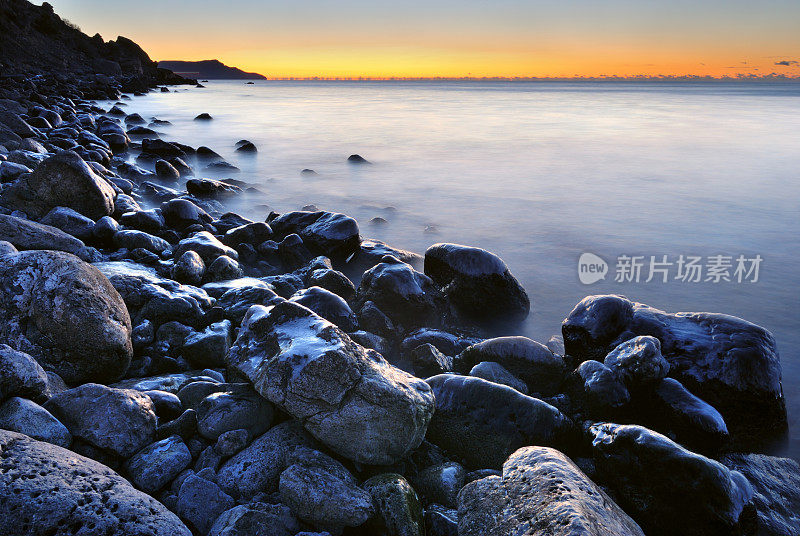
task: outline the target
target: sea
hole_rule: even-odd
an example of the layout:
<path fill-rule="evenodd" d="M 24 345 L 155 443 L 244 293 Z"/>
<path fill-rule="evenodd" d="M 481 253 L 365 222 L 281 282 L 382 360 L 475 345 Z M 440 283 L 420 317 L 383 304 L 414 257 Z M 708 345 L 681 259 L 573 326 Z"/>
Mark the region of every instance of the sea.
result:
<path fill-rule="evenodd" d="M 800 460 L 800 82 L 603 82 L 335 81 L 207 81 L 204 88 L 178 87 L 127 100 L 125 111 L 171 122 L 155 127 L 163 139 L 210 147 L 242 171 L 222 174 L 198 170 L 198 176 L 241 179 L 253 189 L 229 208 L 254 219 L 310 205 L 356 217 L 363 236 L 422 254 L 434 242 L 453 242 L 487 249 L 501 257 L 532 298 L 532 313 L 524 323 L 501 329 L 543 342 L 560 333 L 560 323 L 585 295 L 615 293 L 666 311 L 702 311 L 728 313 L 761 325 L 774 334 L 781 357 L 791 434 L 773 452 Z M 257 154 L 236 153 L 235 144 L 244 138 L 258 146 Z M 360 154 L 370 165 L 348 163 L 350 154 Z M 202 111 L 211 114 L 212 121 L 194 121 Z"/>

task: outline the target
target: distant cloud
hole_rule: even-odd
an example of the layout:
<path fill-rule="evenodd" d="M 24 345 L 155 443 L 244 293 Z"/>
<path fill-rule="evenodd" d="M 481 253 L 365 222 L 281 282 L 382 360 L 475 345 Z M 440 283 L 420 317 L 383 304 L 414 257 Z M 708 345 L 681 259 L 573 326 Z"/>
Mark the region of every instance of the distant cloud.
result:
<path fill-rule="evenodd" d="M 784 60 L 776 62 L 775 61 L 774 65 L 779 66 L 789 66 L 796 65 L 800 62 L 793 60 Z"/>

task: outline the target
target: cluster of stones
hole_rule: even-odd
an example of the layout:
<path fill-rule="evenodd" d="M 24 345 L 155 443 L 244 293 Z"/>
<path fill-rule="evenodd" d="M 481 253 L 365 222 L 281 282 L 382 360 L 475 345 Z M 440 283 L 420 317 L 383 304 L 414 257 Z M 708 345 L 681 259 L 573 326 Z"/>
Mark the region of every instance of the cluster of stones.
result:
<path fill-rule="evenodd" d="M 706 313 L 666 313 L 618 296 L 590 296 L 581 301 L 562 323 L 562 334 L 543 344 L 521 336 L 487 338 L 487 326 L 516 326 L 532 309 L 528 295 L 500 258 L 485 250 L 453 244 L 433 244 L 422 257 L 361 236 L 357 221 L 340 213 L 298 210 L 253 221 L 225 210 L 225 199 L 247 195 L 244 182 L 198 178 L 193 171 L 217 153 L 160 139 L 140 115 L 124 113 L 124 98 L 107 111 L 77 91 L 0 100 L 0 493 L 1 534 L 256 535 L 362 534 L 460 536 L 605 534 L 624 535 L 798 534 L 800 523 L 800 467 L 793 461 L 754 453 L 787 427 L 779 358 L 773 337 L 763 328 L 731 316 Z"/>

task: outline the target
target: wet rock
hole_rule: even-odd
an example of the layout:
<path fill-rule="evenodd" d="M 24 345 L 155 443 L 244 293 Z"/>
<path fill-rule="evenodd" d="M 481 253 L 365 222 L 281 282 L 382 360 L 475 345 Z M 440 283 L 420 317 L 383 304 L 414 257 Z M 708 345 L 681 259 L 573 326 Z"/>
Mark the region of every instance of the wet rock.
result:
<path fill-rule="evenodd" d="M 340 463 L 319 452 L 306 449 L 299 449 L 290 455 L 292 463 L 280 474 L 279 487 L 281 501 L 288 506 L 297 517 L 315 527 L 326 530 L 332 534 L 340 534 L 344 527 L 357 527 L 363 525 L 374 513 L 371 495 L 357 486 L 356 480 Z"/>
<path fill-rule="evenodd" d="M 164 439 L 176 435 L 187 441 L 193 439 L 197 434 L 197 415 L 196 410 L 191 408 L 186 410 L 177 418 L 163 424 L 158 427 L 156 431 L 156 439 Z"/>
<path fill-rule="evenodd" d="M 620 344 L 609 353 L 603 363 L 628 386 L 639 386 L 657 383 L 668 375 L 670 365 L 662 355 L 660 341 L 654 337 L 648 336 L 640 336 Z"/>
<path fill-rule="evenodd" d="M 0 404 L 0 429 L 8 430 L 21 433 L 38 440 L 54 444 L 68 449 L 72 441 L 72 437 L 67 428 L 46 410 L 34 402 L 25 398 L 13 397 Z"/>
<path fill-rule="evenodd" d="M 152 402 L 145 394 L 134 390 L 110 388 L 102 385 L 89 383 L 70 389 L 51 398 L 45 403 L 44 408 L 65 425 L 72 435 L 100 449 L 107 450 L 122 458 L 127 458 L 151 442 L 154 438 L 156 426 L 156 417 Z"/>
<path fill-rule="evenodd" d="M 125 248 L 131 250 L 141 248 L 156 254 L 160 254 L 165 251 L 170 251 L 170 245 L 167 241 L 163 239 L 138 230 L 121 230 L 115 234 L 113 240 L 117 248 Z"/>
<path fill-rule="evenodd" d="M 193 381 L 181 387 L 177 394 L 182 403 L 183 407 L 194 408 L 198 407 L 201 402 L 208 396 L 214 393 L 224 392 L 229 385 L 218 382 L 214 380 L 208 379 L 206 380 Z"/>
<path fill-rule="evenodd" d="M 5 344 L 0 344 L 0 402 L 15 396 L 27 398 L 37 401 L 43 401 L 50 396 L 47 374 L 33 357 L 23 352 L 18 351 Z"/>
<path fill-rule="evenodd" d="M 42 224 L 57 228 L 83 241 L 90 240 L 93 236 L 93 231 L 95 222 L 72 209 L 65 207 L 55 207 L 46 215 L 40 221 Z"/>
<path fill-rule="evenodd" d="M 210 530 L 207 536 L 255 536 L 259 534 L 264 534 L 264 529 L 268 530 L 268 536 L 294 536 L 298 534 L 301 528 L 297 520 L 292 514 L 290 509 L 283 505 L 254 502 L 244 505 L 239 505 L 225 512 L 219 516 Z"/>
<path fill-rule="evenodd" d="M 458 335 L 437 329 L 427 328 L 422 328 L 414 331 L 401 342 L 401 350 L 404 352 L 410 352 L 415 348 L 422 344 L 431 344 L 444 354 L 448 356 L 453 356 L 459 354 L 468 347 L 481 341 L 480 339 Z"/>
<path fill-rule="evenodd" d="M 290 301 L 297 303 L 304 306 L 313 311 L 323 318 L 336 325 L 344 331 L 349 332 L 357 330 L 358 321 L 350 307 L 344 299 L 331 292 L 320 287 L 313 286 L 309 288 L 300 290 L 291 297 Z"/>
<path fill-rule="evenodd" d="M 572 430 L 572 422 L 554 407 L 538 399 L 528 397 L 511 388 L 478 378 L 443 374 L 426 379 L 432 388 L 436 402 L 436 409 L 428 428 L 427 439 L 443 449 L 470 468 L 499 468 L 509 455 L 522 446 L 531 445 L 560 447 L 568 443 Z"/>
<path fill-rule="evenodd" d="M 466 483 L 466 472 L 462 466 L 455 462 L 447 462 L 426 468 L 416 474 L 412 480 L 414 487 L 426 505 L 434 503 L 452 508 L 457 508 L 457 496 Z"/>
<path fill-rule="evenodd" d="M 181 472 L 188 467 L 191 462 L 192 458 L 188 448 L 179 436 L 175 435 L 151 444 L 139 451 L 124 464 L 125 470 L 133 484 L 139 489 L 151 494 L 166 486 Z"/>
<path fill-rule="evenodd" d="M 211 298 L 202 290 L 194 287 L 182 285 L 174 281 L 157 276 L 154 271 L 137 264 L 126 262 L 103 262 L 95 265 L 108 279 L 121 296 L 137 324 L 147 318 L 157 325 L 174 320 L 196 324 L 202 323 L 203 309 L 211 306 Z"/>
<path fill-rule="evenodd" d="M 176 513 L 191 526 L 195 528 L 202 534 L 207 534 L 217 518 L 224 512 L 232 508 L 235 504 L 232 498 L 223 492 L 216 483 L 196 475 L 189 475 L 183 482 L 178 493 L 177 501 L 175 507 Z"/>
<path fill-rule="evenodd" d="M 351 280 L 342 272 L 328 268 L 314 269 L 308 276 L 308 286 L 319 286 L 341 297 L 346 300 L 351 300 L 355 294 L 355 287 Z"/>
<path fill-rule="evenodd" d="M 289 464 L 291 454 L 299 447 L 311 447 L 315 443 L 297 422 L 288 421 L 275 426 L 259 437 L 243 450 L 233 456 L 222 465 L 218 473 L 217 482 L 226 492 L 237 498 L 248 499 L 260 492 L 273 493 L 278 489 L 279 477 L 281 473 Z"/>
<path fill-rule="evenodd" d="M 114 381 L 123 375 L 128 368 L 132 354 L 130 317 L 121 297 L 99 270 L 69 254 L 52 251 L 29 251 L 0 258 L 0 302 L 7 305 L 0 310 L 0 335 L 10 346 L 34 356 L 45 369 L 54 371 L 69 383 L 88 381 Z"/>
<path fill-rule="evenodd" d="M 27 173 L 31 173 L 32 169 L 25 165 L 8 161 L 4 161 L 0 160 L 0 182 L 4 183 L 14 181 L 22 175 Z"/>
<path fill-rule="evenodd" d="M 252 306 L 243 320 L 239 335 L 227 358 L 228 366 L 249 379 L 260 394 L 300 421 L 311 434 L 341 455 L 358 462 L 373 464 L 392 464 L 422 442 L 434 406 L 431 390 L 424 382 L 391 366 L 376 352 L 367 350 L 355 343 L 337 327 L 301 305 L 287 301 L 271 307 Z"/>
<path fill-rule="evenodd" d="M 427 536 L 458 536 L 458 514 L 457 510 L 448 508 L 437 504 L 432 504 L 427 507 L 424 513 L 425 529 Z"/>
<path fill-rule="evenodd" d="M 90 527 L 95 534 L 128 534 L 132 535 L 163 534 L 178 536 L 191 536 L 191 532 L 181 523 L 179 519 L 156 500 L 134 488 L 115 472 L 99 463 L 57 446 L 34 440 L 17 433 L 0 430 L 0 449 L 4 453 L 0 460 L 0 496 L 4 499 L 0 505 L 4 527 L 13 527 L 14 534 L 66 534 L 66 527 Z M 25 478 L 30 474 L 35 474 L 37 478 Z"/>
<path fill-rule="evenodd" d="M 273 415 L 273 407 L 246 384 L 233 384 L 224 392 L 213 393 L 206 397 L 198 406 L 198 430 L 201 436 L 211 441 L 216 441 L 221 434 L 233 430 L 246 429 L 251 437 L 256 437 L 266 432 L 271 423 Z"/>
<path fill-rule="evenodd" d="M 148 210 L 137 210 L 132 212 L 124 213 L 120 216 L 120 223 L 127 227 L 152 234 L 157 234 L 161 233 L 165 226 L 165 221 L 161 213 L 160 209 L 152 209 Z"/>
<path fill-rule="evenodd" d="M 276 303 L 280 300 L 277 295 L 267 284 L 263 286 L 246 286 L 239 288 L 232 288 L 228 290 L 218 298 L 217 305 L 224 309 L 226 318 L 239 325 L 249 309 L 253 305 L 268 305 Z"/>
<path fill-rule="evenodd" d="M 238 253 L 233 249 L 225 245 L 207 231 L 202 231 L 194 234 L 190 237 L 180 241 L 175 248 L 174 253 L 177 259 L 187 251 L 194 251 L 199 254 L 205 263 L 209 265 L 217 258 L 224 255 L 234 259 L 238 259 Z"/>
<path fill-rule="evenodd" d="M 182 348 L 182 354 L 188 360 L 190 364 L 196 367 L 220 367 L 224 365 L 224 359 L 231 345 L 231 323 L 228 319 L 210 325 L 202 332 L 192 334 L 186 338 Z"/>
<path fill-rule="evenodd" d="M 372 477 L 363 483 L 363 487 L 372 497 L 373 505 L 376 515 L 370 523 L 382 533 L 392 536 L 421 536 L 425 534 L 422 507 L 414 490 L 401 474 L 385 473 Z"/>
<path fill-rule="evenodd" d="M 183 410 L 181 401 L 175 394 L 159 390 L 148 390 L 143 392 L 151 399 L 155 412 L 159 419 L 164 421 L 168 421 L 180 416 Z"/>
<path fill-rule="evenodd" d="M 220 255 L 213 260 L 208 267 L 205 277 L 211 281 L 221 281 L 237 279 L 243 277 L 244 274 L 242 269 L 237 261 L 225 255 Z"/>
<path fill-rule="evenodd" d="M 211 120 L 212 118 L 210 114 L 204 112 L 198 115 L 193 119 L 197 120 Z"/>
<path fill-rule="evenodd" d="M 192 225 L 201 225 L 209 222 L 213 219 L 203 209 L 186 199 L 172 199 L 161 204 L 161 210 L 167 224 L 171 227 L 179 230 L 183 230 Z"/>
<path fill-rule="evenodd" d="M 186 184 L 186 188 L 190 195 L 200 198 L 208 198 L 217 199 L 224 198 L 239 194 L 242 192 L 241 188 L 224 182 L 210 179 L 189 179 Z"/>
<path fill-rule="evenodd" d="M 113 213 L 115 192 L 108 183 L 93 172 L 82 158 L 73 152 L 66 151 L 57 154 L 45 160 L 29 175 L 23 177 L 17 182 L 4 189 L 0 197 L 0 204 L 21 210 L 35 218 L 42 218 L 53 208 L 59 206 L 71 208 L 93 220 Z"/>
<path fill-rule="evenodd" d="M 165 159 L 169 159 L 175 157 L 184 158 L 186 155 L 184 151 L 178 145 L 158 139 L 148 139 L 144 138 L 141 143 L 143 153 L 147 153 L 158 156 Z"/>
<path fill-rule="evenodd" d="M 500 364 L 492 361 L 484 361 L 470 369 L 469 376 L 477 377 L 495 383 L 508 386 L 516 390 L 525 395 L 528 395 L 528 387 L 524 382 L 512 374 Z"/>
<path fill-rule="evenodd" d="M 753 489 L 742 474 L 728 469 L 720 463 L 689 451 L 660 434 L 637 425 L 594 424 L 590 429 L 595 464 L 599 481 L 613 490 L 621 506 L 634 517 L 647 533 L 654 536 L 671 534 L 696 535 L 750 534 L 755 523 L 755 510 L 752 505 Z"/>
<path fill-rule="evenodd" d="M 172 278 L 180 282 L 192 285 L 199 285 L 203 278 L 205 273 L 205 265 L 199 254 L 191 250 L 187 250 L 178 258 L 173 267 L 172 272 Z"/>
<path fill-rule="evenodd" d="M 360 241 L 358 225 L 355 220 L 343 214 L 320 211 L 313 212 L 299 211 L 285 213 L 272 221 L 270 225 L 275 232 L 281 235 L 298 234 L 302 239 L 304 244 L 315 253 L 325 255 L 333 259 L 343 259 L 358 249 Z"/>
<path fill-rule="evenodd" d="M 483 249 L 439 242 L 426 250 L 424 272 L 440 286 L 445 294 L 458 311 L 470 317 L 482 320 L 494 320 L 498 318 L 523 319 L 530 313 L 530 301 L 526 292 L 499 257 Z"/>
<path fill-rule="evenodd" d="M 800 525 L 800 465 L 794 460 L 757 454 L 742 454 L 734 453 L 726 455 L 721 461 L 724 465 L 743 474 L 753 487 L 754 492 L 753 501 L 758 514 L 758 535 L 763 536 L 793 536 Z"/>
<path fill-rule="evenodd" d="M 516 336 L 517 337 L 502 337 L 485 340 L 469 347 L 455 357 L 453 364 L 454 370 L 462 374 L 466 374 L 476 365 L 484 361 L 496 362 L 506 369 L 514 376 L 522 380 L 528 387 L 531 393 L 538 393 L 544 396 L 549 396 L 558 392 L 565 373 L 565 365 L 561 357 L 556 355 L 545 346 L 528 338 Z"/>
<path fill-rule="evenodd" d="M 670 376 L 678 380 L 692 392 L 719 410 L 725 419 L 732 436 L 737 442 L 756 444 L 786 429 L 785 401 L 781 389 L 781 368 L 774 337 L 764 329 L 736 317 L 713 313 L 667 313 L 619 296 L 588 296 L 579 303 L 562 324 L 566 352 L 571 360 L 602 359 L 616 346 L 636 336 L 648 335 L 659 339 L 663 356 L 670 365 Z"/>
<path fill-rule="evenodd" d="M 411 353 L 411 362 L 413 370 L 416 376 L 424 378 L 452 371 L 452 358 L 443 354 L 432 344 L 427 343 L 417 346 Z"/>
<path fill-rule="evenodd" d="M 253 153 L 257 152 L 257 148 L 256 147 L 252 142 L 246 141 L 246 142 L 238 146 L 236 149 L 237 152 Z"/>
<path fill-rule="evenodd" d="M 615 411 L 629 403 L 631 398 L 630 393 L 622 381 L 607 367 L 601 362 L 590 360 L 582 363 L 574 373 L 578 382 L 578 392 L 573 393 L 574 399 L 583 405 L 588 415 L 596 417 L 616 415 Z"/>
<path fill-rule="evenodd" d="M 430 278 L 417 271 L 410 265 L 402 262 L 395 258 L 386 256 L 382 262 L 365 272 L 356 293 L 355 306 L 359 309 L 368 301 L 372 302 L 391 319 L 393 323 L 412 328 L 437 323 L 440 317 L 437 306 L 439 297 L 438 291 Z"/>
<path fill-rule="evenodd" d="M 415 253 L 395 248 L 381 241 L 372 239 L 363 239 L 355 255 L 349 263 L 359 274 L 382 262 L 383 257 L 388 255 L 396 258 L 417 268 L 422 267 L 422 257 Z"/>
<path fill-rule="evenodd" d="M 252 222 L 232 228 L 226 231 L 223 241 L 224 243 L 233 247 L 243 243 L 256 246 L 267 240 L 271 239 L 273 235 L 271 227 L 267 224 L 263 222 Z"/>
<path fill-rule="evenodd" d="M 559 451 L 543 447 L 526 447 L 517 451 L 504 463 L 502 476 L 491 476 L 468 484 L 459 495 L 459 517 L 458 534 L 464 536 L 505 536 L 511 534 L 530 536 L 605 535 L 626 536 L 644 536 L 642 530 L 604 491 L 590 480 L 572 461 Z"/>
<path fill-rule="evenodd" d="M 347 161 L 352 164 L 370 164 L 370 162 L 361 156 L 357 154 L 353 154 L 348 157 Z"/>

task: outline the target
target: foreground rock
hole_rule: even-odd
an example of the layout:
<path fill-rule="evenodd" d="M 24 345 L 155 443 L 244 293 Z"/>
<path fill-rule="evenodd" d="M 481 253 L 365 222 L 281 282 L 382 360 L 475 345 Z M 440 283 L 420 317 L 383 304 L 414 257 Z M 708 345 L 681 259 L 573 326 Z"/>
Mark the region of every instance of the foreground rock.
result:
<path fill-rule="evenodd" d="M 43 217 L 52 209 L 58 206 L 71 208 L 83 215 L 95 220 L 113 213 L 115 193 L 112 187 L 103 179 L 97 176 L 80 156 L 69 150 L 52 156 L 37 166 L 33 173 L 24 177 L 4 190 L 0 196 L 0 204 L 20 210 L 37 219 Z"/>
<path fill-rule="evenodd" d="M 0 214 L 0 239 L 9 243 L 19 250 L 54 250 L 73 254 L 85 260 L 92 260 L 91 255 L 81 240 L 55 227 L 13 216 Z"/>
<path fill-rule="evenodd" d="M 287 301 L 271 307 L 253 306 L 244 318 L 238 337 L 228 356 L 228 365 L 249 379 L 260 394 L 299 420 L 312 435 L 340 454 L 355 461 L 372 464 L 391 464 L 398 460 L 422 441 L 433 410 L 434 400 L 429 386 L 422 381 L 390 365 L 377 352 L 365 350 L 337 327 L 299 304 Z"/>
<path fill-rule="evenodd" d="M 53 397 L 43 406 L 65 425 L 72 435 L 99 449 L 105 450 L 122 458 L 128 458 L 153 440 L 156 428 L 156 417 L 151 399 L 146 395 L 135 390 L 110 388 L 105 386 L 90 383 L 68 390 Z"/>
<path fill-rule="evenodd" d="M 132 354 L 130 317 L 121 297 L 104 276 L 94 267 L 69 254 L 51 251 L 29 251 L 0 258 L 0 300 L 5 306 L 0 309 L 0 336 L 7 344 L 36 358 L 45 369 L 54 371 L 68 383 L 78 383 L 90 381 L 109 382 L 120 378 L 128 368 Z"/>
<path fill-rule="evenodd" d="M 463 536 L 506 536 L 511 534 L 523 536 L 571 536 L 584 535 L 645 536 L 639 526 L 599 487 L 590 480 L 572 461 L 559 451 L 543 447 L 525 447 L 515 452 L 503 465 L 502 476 L 492 476 L 469 483 L 459 494 L 459 518 L 458 535 Z"/>
<path fill-rule="evenodd" d="M 447 243 L 439 243 L 429 247 L 425 254 L 424 272 L 437 283 L 457 310 L 467 316 L 482 320 L 510 319 L 521 320 L 528 316 L 530 309 L 530 301 L 528 295 L 500 258 L 483 249 Z"/>
<path fill-rule="evenodd" d="M 523 446 L 528 445 L 563 447 L 569 443 L 572 430 L 572 422 L 554 407 L 538 399 L 526 396 L 509 387 L 473 377 L 442 374 L 426 380 L 432 387 L 436 402 L 436 409 L 428 429 L 427 439 L 474 469 L 499 468 L 511 453 Z"/>
<path fill-rule="evenodd" d="M 648 535 L 671 535 L 675 534 L 705 536 L 740 534 L 754 534 L 756 519 L 752 487 L 741 473 L 730 470 L 720 463 L 689 451 L 662 435 L 642 427 L 633 425 L 598 424 L 589 428 L 593 441 L 593 453 L 599 481 L 614 491 L 620 503 L 639 523 Z"/>
<path fill-rule="evenodd" d="M 0 511 L 3 521 L 0 525 L 0 535 L 31 534 L 64 535 L 82 533 L 79 528 L 85 528 L 93 534 L 121 534 L 133 536 L 151 536 L 157 534 L 180 536 L 191 536 L 191 532 L 181 523 L 179 519 L 156 500 L 132 487 L 126 480 L 104 465 L 52 444 L 37 441 L 21 434 L 0 430 Z M 32 473 L 37 477 L 28 478 Z"/>
<path fill-rule="evenodd" d="M 622 297 L 610 296 L 590 296 L 581 301 L 562 324 L 565 347 L 572 364 L 589 359 L 603 360 L 612 349 L 635 336 L 648 335 L 660 340 L 662 354 L 669 364 L 669 375 L 677 379 L 691 391 L 721 412 L 733 436 L 743 443 L 754 443 L 785 430 L 787 425 L 785 405 L 781 385 L 781 366 L 774 338 L 763 328 L 733 316 L 711 313 L 667 313 Z"/>

